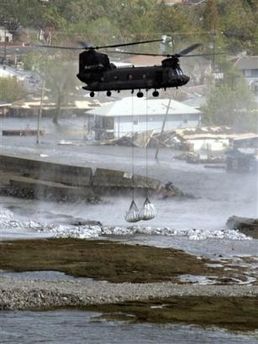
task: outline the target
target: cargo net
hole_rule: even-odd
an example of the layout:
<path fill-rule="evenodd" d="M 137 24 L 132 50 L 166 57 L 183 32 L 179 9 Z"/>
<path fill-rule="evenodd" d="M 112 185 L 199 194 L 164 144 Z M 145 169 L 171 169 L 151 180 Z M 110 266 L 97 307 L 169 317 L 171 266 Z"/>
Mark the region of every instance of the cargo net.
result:
<path fill-rule="evenodd" d="M 126 212 L 125 219 L 126 221 L 131 223 L 133 222 L 137 222 L 141 220 L 139 214 L 140 216 L 139 210 L 134 200 L 132 200 L 131 204 L 128 211 Z"/>
<path fill-rule="evenodd" d="M 151 202 L 147 196 L 145 200 L 145 201 L 141 210 L 139 214 L 140 220 L 145 220 L 143 221 L 154 219 L 156 215 L 156 211 L 155 207 Z"/>
<path fill-rule="evenodd" d="M 155 207 L 151 202 L 147 196 L 141 209 L 140 212 L 134 200 L 132 200 L 131 204 L 128 211 L 126 212 L 125 219 L 127 222 L 134 223 L 142 220 L 145 221 L 153 219 L 156 215 L 156 211 Z"/>

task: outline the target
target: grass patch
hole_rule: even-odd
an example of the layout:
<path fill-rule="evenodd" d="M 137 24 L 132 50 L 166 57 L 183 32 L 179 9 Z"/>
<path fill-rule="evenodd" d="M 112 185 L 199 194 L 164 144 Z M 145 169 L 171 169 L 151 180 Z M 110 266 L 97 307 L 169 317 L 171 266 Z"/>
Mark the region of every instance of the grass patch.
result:
<path fill-rule="evenodd" d="M 189 296 L 185 297 L 173 297 L 161 300 L 154 300 L 143 302 L 128 302 L 119 304 L 103 305 L 87 306 L 87 310 L 100 312 L 104 313 L 103 317 L 107 319 L 122 320 L 133 322 L 166 323 L 175 323 L 196 324 L 204 327 L 211 326 L 220 327 L 236 331 L 250 331 L 258 329 L 258 298 L 254 297 L 250 298 L 246 297 L 214 297 Z"/>
<path fill-rule="evenodd" d="M 0 243 L 0 269 L 19 272 L 24 271 L 41 271 L 46 270 L 61 271 L 70 275 L 81 277 L 85 277 L 106 280 L 113 282 L 137 282 L 176 281 L 176 277 L 181 274 L 206 275 L 217 275 L 222 273 L 223 269 L 213 269 L 206 266 L 207 259 L 198 259 L 194 256 L 179 250 L 159 248 L 137 245 L 133 246 L 115 242 L 95 240 L 63 239 L 35 239 L 33 240 L 21 240 L 4 242 Z"/>

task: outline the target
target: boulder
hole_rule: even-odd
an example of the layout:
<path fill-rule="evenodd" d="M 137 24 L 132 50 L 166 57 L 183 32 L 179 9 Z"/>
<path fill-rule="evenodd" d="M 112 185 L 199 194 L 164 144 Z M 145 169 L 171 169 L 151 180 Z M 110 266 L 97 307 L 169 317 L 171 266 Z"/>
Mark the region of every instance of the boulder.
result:
<path fill-rule="evenodd" d="M 255 239 L 258 239 L 258 219 L 252 218 L 239 217 L 237 216 L 232 216 L 227 220 L 226 224 L 228 228 L 238 230 L 246 235 L 251 237 Z"/>

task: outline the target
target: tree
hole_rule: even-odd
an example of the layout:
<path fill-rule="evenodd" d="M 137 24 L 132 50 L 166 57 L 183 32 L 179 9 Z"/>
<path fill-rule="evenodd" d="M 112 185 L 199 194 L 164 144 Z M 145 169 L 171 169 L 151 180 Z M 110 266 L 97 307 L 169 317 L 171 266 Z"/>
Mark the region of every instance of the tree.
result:
<path fill-rule="evenodd" d="M 207 124 L 216 125 L 227 125 L 233 127 L 237 130 L 250 130 L 257 131 L 257 105 L 255 101 L 254 96 L 248 87 L 243 77 L 231 74 L 226 76 L 224 81 L 220 84 L 214 85 L 211 87 L 208 95 L 206 104 L 203 108 L 205 115 L 204 120 Z"/>
<path fill-rule="evenodd" d="M 253 49 L 255 41 L 257 37 L 255 39 L 256 22 L 255 15 L 250 6 L 245 5 L 245 0 L 234 0 L 233 2 L 223 1 L 220 7 L 221 15 L 220 28 L 224 33 L 226 43 L 231 52 L 236 53 L 243 50 L 247 50 L 251 52 Z"/>
<path fill-rule="evenodd" d="M 0 78 L 0 100 L 4 101 L 11 102 L 22 99 L 26 95 L 26 91 L 22 83 L 18 81 L 15 77 L 10 77 L 8 78 Z"/>
<path fill-rule="evenodd" d="M 62 106 L 67 104 L 71 95 L 75 92 L 76 88 L 75 88 L 78 83 L 76 79 L 76 73 L 74 63 L 71 61 L 65 61 L 56 55 L 55 55 L 43 62 L 41 66 L 40 65 L 42 78 L 46 81 L 44 86 L 49 90 L 50 97 L 55 101 L 56 107 L 53 118 L 53 123 L 57 124 L 62 110 Z"/>

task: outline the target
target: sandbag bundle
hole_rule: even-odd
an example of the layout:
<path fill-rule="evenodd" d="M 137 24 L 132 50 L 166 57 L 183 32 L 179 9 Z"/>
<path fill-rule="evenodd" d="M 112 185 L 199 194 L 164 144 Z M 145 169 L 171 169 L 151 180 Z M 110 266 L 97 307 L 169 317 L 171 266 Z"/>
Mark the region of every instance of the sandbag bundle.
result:
<path fill-rule="evenodd" d="M 141 210 L 139 214 L 140 220 L 144 220 L 144 221 L 153 219 L 156 215 L 156 210 L 154 206 L 150 201 L 148 197 L 146 197 L 145 201 Z"/>
<path fill-rule="evenodd" d="M 137 222 L 141 220 L 139 216 L 139 210 L 134 200 L 132 200 L 131 204 L 128 211 L 126 212 L 125 219 L 128 222 Z"/>

